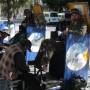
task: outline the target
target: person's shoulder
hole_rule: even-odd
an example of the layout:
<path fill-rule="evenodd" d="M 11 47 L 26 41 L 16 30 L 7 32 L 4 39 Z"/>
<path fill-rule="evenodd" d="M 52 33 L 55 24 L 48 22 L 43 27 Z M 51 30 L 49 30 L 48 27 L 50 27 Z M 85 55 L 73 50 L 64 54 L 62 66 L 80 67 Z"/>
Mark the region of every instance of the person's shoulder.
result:
<path fill-rule="evenodd" d="M 23 54 L 21 52 L 17 52 L 16 54 L 15 52 L 14 59 L 20 58 L 23 58 Z"/>

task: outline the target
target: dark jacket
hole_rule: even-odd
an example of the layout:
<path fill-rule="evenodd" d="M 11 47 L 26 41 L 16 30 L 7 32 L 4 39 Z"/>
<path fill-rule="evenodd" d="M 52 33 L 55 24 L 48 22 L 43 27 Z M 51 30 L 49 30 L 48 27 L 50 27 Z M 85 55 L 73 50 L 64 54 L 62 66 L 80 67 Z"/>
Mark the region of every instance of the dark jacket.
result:
<path fill-rule="evenodd" d="M 6 50 L 0 61 L 0 73 L 3 78 L 8 79 L 12 79 L 10 75 L 10 73 L 14 73 L 14 76 L 18 76 L 18 74 L 27 73 L 29 69 L 26 65 L 25 61 L 25 57 L 23 52 L 18 45 L 19 44 L 16 44 L 9 46 Z"/>
<path fill-rule="evenodd" d="M 63 33 L 64 29 L 65 31 L 67 26 L 68 27 L 70 23 L 69 21 L 62 21 L 58 22 L 56 27 L 56 31 L 52 33 L 54 34 L 51 36 L 55 39 L 62 41 L 66 39 L 66 38 Z M 58 35 L 58 31 L 61 31 L 62 33 L 59 37 Z"/>

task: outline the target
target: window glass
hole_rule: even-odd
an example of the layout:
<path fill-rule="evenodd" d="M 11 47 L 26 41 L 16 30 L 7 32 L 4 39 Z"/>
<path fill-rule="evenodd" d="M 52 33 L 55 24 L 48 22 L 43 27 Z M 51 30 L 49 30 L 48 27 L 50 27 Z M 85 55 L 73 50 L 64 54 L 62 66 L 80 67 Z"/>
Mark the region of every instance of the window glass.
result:
<path fill-rule="evenodd" d="M 58 17 L 58 14 L 56 13 L 51 13 L 50 16 L 53 17 Z"/>

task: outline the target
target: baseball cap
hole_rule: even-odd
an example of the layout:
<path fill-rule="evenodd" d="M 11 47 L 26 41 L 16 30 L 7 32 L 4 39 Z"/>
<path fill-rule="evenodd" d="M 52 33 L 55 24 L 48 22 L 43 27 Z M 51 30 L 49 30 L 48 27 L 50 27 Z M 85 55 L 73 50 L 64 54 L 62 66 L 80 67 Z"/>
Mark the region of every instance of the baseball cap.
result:
<path fill-rule="evenodd" d="M 77 14 L 81 16 L 82 15 L 79 9 L 75 8 L 73 9 L 71 9 L 71 16 L 73 14 Z"/>

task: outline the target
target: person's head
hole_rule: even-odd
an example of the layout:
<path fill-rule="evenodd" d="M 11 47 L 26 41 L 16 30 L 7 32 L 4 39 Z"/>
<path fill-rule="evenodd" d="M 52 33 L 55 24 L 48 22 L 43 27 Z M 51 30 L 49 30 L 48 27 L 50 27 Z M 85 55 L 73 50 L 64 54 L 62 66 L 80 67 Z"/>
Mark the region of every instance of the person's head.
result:
<path fill-rule="evenodd" d="M 32 11 L 29 9 L 25 9 L 24 12 L 24 14 L 27 18 L 31 16 L 32 15 Z"/>
<path fill-rule="evenodd" d="M 28 21 L 28 25 L 29 24 L 35 25 L 35 17 L 32 11 L 33 10 L 27 9 L 24 10 L 24 15 L 26 16 L 25 20 Z"/>
<path fill-rule="evenodd" d="M 81 17 L 80 11 L 77 9 L 75 8 L 71 10 L 71 21 L 73 22 L 74 21 L 78 21 Z"/>

